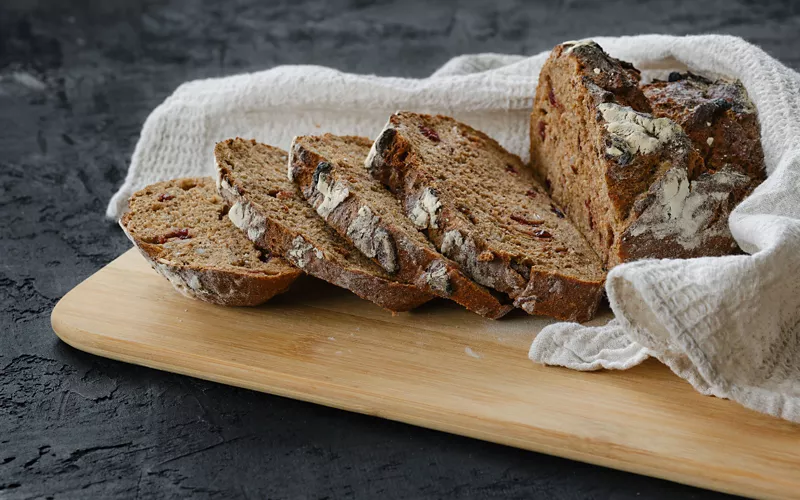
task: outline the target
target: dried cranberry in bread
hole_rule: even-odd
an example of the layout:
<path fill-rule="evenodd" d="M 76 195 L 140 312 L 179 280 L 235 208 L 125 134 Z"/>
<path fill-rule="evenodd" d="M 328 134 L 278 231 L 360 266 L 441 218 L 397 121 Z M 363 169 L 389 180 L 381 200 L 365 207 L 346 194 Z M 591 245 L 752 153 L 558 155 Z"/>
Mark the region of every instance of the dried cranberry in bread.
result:
<path fill-rule="evenodd" d="M 540 74 L 531 121 L 531 163 L 545 181 L 552 196 L 588 239 L 609 268 L 619 263 L 642 258 L 683 258 L 731 253 L 737 249 L 727 225 L 727 214 L 749 191 L 752 181 L 746 170 L 729 163 L 707 168 L 696 146 L 678 123 L 672 119 L 682 115 L 681 124 L 693 123 L 692 111 L 678 109 L 692 100 L 704 99 L 703 92 L 687 91 L 681 102 L 671 104 L 663 100 L 650 102 L 639 87 L 639 73 L 629 64 L 610 57 L 595 42 L 568 42 L 554 48 Z M 718 150 L 719 157 L 729 154 L 734 149 Z"/>
<path fill-rule="evenodd" d="M 401 200 L 404 211 L 419 230 L 423 230 L 441 253 L 457 262 L 468 275 L 479 283 L 510 295 L 516 305 L 530 314 L 540 314 L 568 320 L 585 321 L 593 316 L 602 297 L 605 274 L 598 257 L 581 235 L 549 197 L 520 158 L 508 152 L 488 136 L 449 117 L 400 112 L 393 115 L 375 142 L 366 163 L 371 175 L 388 187 Z"/>
<path fill-rule="evenodd" d="M 486 289 L 465 276 L 454 262 L 441 255 L 405 215 L 399 201 L 366 171 L 363 164 L 373 142 L 368 138 L 327 134 L 323 136 L 311 136 L 295 137 L 290 150 L 289 175 L 300 188 L 305 198 L 324 220 L 341 235 L 353 243 L 362 253 L 371 258 L 400 281 L 413 284 L 431 294 L 450 299 L 483 316 L 497 320 L 514 307 L 503 303 Z"/>
<path fill-rule="evenodd" d="M 258 246 L 279 254 L 307 273 L 353 292 L 357 295 L 393 312 L 407 311 L 431 299 L 431 295 L 411 285 L 398 282 L 331 229 L 304 200 L 298 189 L 287 177 L 287 153 L 277 148 L 238 138 L 219 142 L 215 148 L 219 192 L 232 206 L 227 216 Z"/>
<path fill-rule="evenodd" d="M 133 194 L 129 201 L 129 210 L 119 221 L 126 234 L 155 270 L 168 279 L 175 289 L 187 296 L 217 304 L 231 306 L 252 306 L 260 304 L 285 291 L 301 272 L 283 259 L 256 248 L 227 218 L 228 206 L 216 191 L 213 178 L 184 178 L 153 184 Z"/>

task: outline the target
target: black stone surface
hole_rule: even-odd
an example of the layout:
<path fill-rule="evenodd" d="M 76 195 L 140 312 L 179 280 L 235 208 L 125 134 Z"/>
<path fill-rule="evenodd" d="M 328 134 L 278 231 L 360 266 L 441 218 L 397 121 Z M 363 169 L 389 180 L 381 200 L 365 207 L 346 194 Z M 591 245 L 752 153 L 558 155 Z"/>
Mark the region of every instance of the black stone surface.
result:
<path fill-rule="evenodd" d="M 800 67 L 800 12 L 796 2 L 716 1 L 604 1 L 390 2 L 302 0 L 269 3 L 256 0 L 79 0 L 69 1 L 1 0 L 0 13 L 0 498 L 464 498 L 716 498 L 722 495 L 657 480 L 105 360 L 75 350 L 58 341 L 50 327 L 49 312 L 62 295 L 129 247 L 119 228 L 101 218 L 109 197 L 122 181 L 141 126 L 148 113 L 184 80 L 262 69 L 285 63 L 321 63 L 352 72 L 423 77 L 456 54 L 483 51 L 534 54 L 568 38 L 650 32 L 685 33 L 722 32 L 743 36 L 794 68 Z"/>

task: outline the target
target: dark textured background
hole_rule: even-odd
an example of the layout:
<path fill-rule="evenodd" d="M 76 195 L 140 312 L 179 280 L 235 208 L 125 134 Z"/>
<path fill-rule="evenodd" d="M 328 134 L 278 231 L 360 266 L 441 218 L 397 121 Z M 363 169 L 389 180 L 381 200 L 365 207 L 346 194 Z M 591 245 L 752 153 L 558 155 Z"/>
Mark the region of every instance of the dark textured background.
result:
<path fill-rule="evenodd" d="M 424 77 L 455 54 L 484 51 L 533 54 L 566 39 L 648 32 L 686 33 L 721 32 L 743 36 L 794 68 L 800 67 L 800 9 L 791 1 L 762 5 L 756 1 L 665 2 L 661 1 L 464 2 L 440 4 L 431 0 L 407 2 L 296 0 L 284 2 L 192 0 L 94 1 L 0 0 L 0 431 L 0 498 L 107 498 L 191 496 L 195 498 L 409 498 L 500 497 L 523 498 L 715 498 L 721 495 L 647 478 L 96 358 L 58 342 L 49 325 L 50 311 L 61 296 L 130 246 L 119 229 L 101 218 L 108 199 L 121 182 L 141 126 L 147 114 L 184 80 L 262 69 L 284 63 L 317 63 L 355 72 Z"/>

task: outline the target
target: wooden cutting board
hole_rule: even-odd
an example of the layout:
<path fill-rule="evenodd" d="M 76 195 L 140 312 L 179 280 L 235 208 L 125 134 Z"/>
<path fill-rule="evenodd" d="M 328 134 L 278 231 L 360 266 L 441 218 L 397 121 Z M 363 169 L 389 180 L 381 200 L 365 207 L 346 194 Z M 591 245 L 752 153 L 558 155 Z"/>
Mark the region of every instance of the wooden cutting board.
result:
<path fill-rule="evenodd" d="M 183 298 L 158 276 L 135 250 L 130 250 L 68 293 L 52 312 L 52 326 L 60 338 L 74 347 L 101 356 L 513 446 L 727 492 L 770 498 L 800 498 L 800 426 L 752 412 L 730 401 L 703 396 L 654 360 L 628 371 L 583 373 L 536 365 L 526 358 L 532 337 L 549 321 L 516 312 L 501 321 L 485 320 L 445 301 L 434 301 L 413 312 L 394 316 L 355 296 L 311 278 L 303 278 L 287 293 L 258 308 L 225 308 Z"/>

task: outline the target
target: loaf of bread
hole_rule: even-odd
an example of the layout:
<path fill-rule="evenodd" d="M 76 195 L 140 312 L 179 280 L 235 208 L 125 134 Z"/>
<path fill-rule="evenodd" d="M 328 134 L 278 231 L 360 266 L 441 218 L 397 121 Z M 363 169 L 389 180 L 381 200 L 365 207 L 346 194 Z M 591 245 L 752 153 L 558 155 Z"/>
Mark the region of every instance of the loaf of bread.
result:
<path fill-rule="evenodd" d="M 393 115 L 375 142 L 366 163 L 371 175 L 390 189 L 400 200 L 405 213 L 419 230 L 423 231 L 441 253 L 458 263 L 466 273 L 478 283 L 507 294 L 514 299 L 514 304 L 530 314 L 541 314 L 569 320 L 585 321 L 593 316 L 602 297 L 605 274 L 598 257 L 581 234 L 569 221 L 560 207 L 552 201 L 528 167 L 515 155 L 508 152 L 490 137 L 452 118 L 407 112 L 400 112 Z"/>
<path fill-rule="evenodd" d="M 303 198 L 297 187 L 287 177 L 288 154 L 282 150 L 253 141 L 236 138 L 217 143 L 214 151 L 217 167 L 219 192 L 231 206 L 228 216 L 257 246 L 282 256 L 299 268 L 309 274 L 351 291 L 357 295 L 393 312 L 407 311 L 431 299 L 432 295 L 412 285 L 399 282 L 334 231 Z M 331 193 L 329 204 L 337 203 L 344 193 Z"/>
<path fill-rule="evenodd" d="M 608 56 L 597 43 L 586 41 L 556 45 L 540 73 L 530 124 L 531 165 L 527 165 L 488 136 L 449 117 L 406 112 L 394 113 L 374 143 L 362 137 L 325 135 L 296 137 L 290 152 L 243 139 L 224 140 L 215 147 L 218 195 L 207 179 L 182 179 L 156 184 L 135 194 L 120 224 L 145 257 L 184 294 L 224 305 L 255 305 L 284 290 L 303 271 L 344 288 L 391 311 L 407 311 L 439 295 L 488 318 L 500 318 L 515 305 L 529 313 L 576 321 L 591 320 L 603 295 L 606 268 L 641 258 L 684 258 L 730 254 L 738 250 L 727 224 L 728 213 L 766 177 L 757 113 L 741 82 L 709 79 L 690 73 L 671 73 L 667 79 L 642 85 L 639 71 L 630 64 Z"/>
<path fill-rule="evenodd" d="M 184 178 L 153 184 L 133 194 L 129 201 L 129 211 L 120 219 L 120 225 L 129 238 L 157 272 L 167 278 L 176 290 L 187 296 L 220 305 L 235 306 L 252 306 L 260 304 L 285 291 L 302 272 L 282 259 L 257 248 L 227 219 L 228 206 L 219 195 L 211 178 Z"/>
<path fill-rule="evenodd" d="M 644 258 L 684 258 L 727 254 L 738 250 L 727 224 L 728 213 L 765 177 L 756 112 L 739 82 L 709 81 L 690 74 L 672 74 L 668 82 L 655 82 L 641 89 L 639 72 L 630 64 L 610 57 L 595 42 L 568 42 L 555 47 L 540 73 L 530 127 L 531 163 L 551 194 L 598 252 L 607 268 L 622 262 Z"/>
<path fill-rule="evenodd" d="M 335 230 L 399 281 L 412 284 L 429 293 L 452 300 L 481 315 L 493 319 L 503 316 L 513 308 L 464 275 L 456 264 L 439 253 L 404 213 L 399 201 L 366 171 L 363 165 L 373 142 L 367 138 L 326 134 L 322 136 L 304 136 L 295 138 L 290 149 L 289 175 L 300 188 L 303 195 L 321 217 Z"/>

